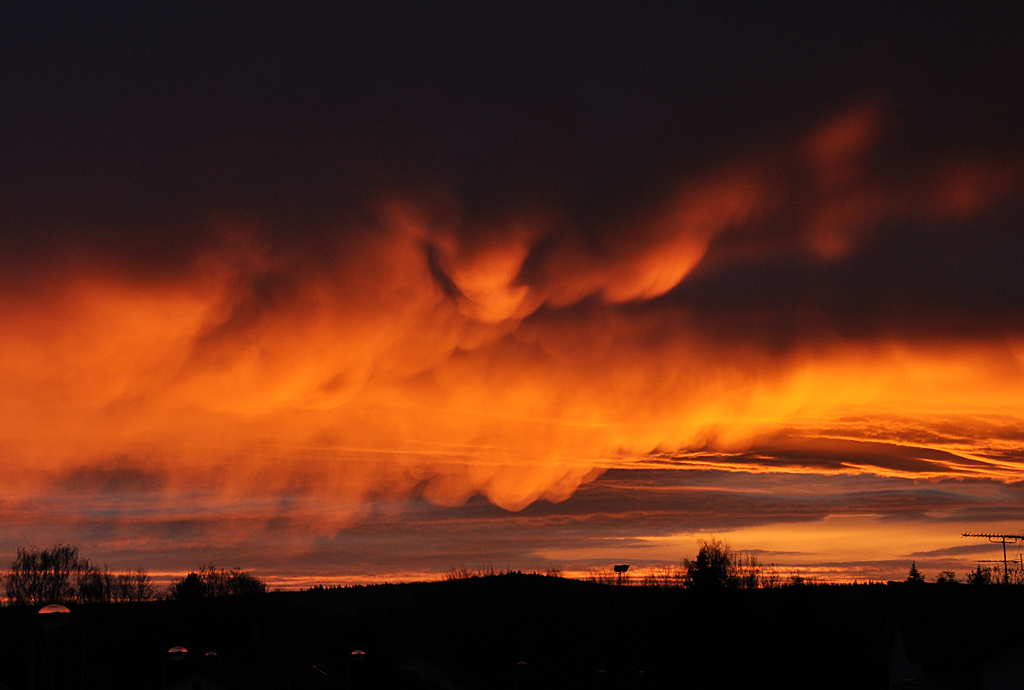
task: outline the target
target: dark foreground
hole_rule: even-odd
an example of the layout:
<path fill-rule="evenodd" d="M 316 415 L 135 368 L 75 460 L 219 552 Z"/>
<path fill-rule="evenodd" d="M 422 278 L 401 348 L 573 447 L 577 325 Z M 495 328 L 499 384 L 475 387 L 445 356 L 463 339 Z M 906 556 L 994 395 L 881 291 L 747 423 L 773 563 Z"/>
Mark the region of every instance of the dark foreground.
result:
<path fill-rule="evenodd" d="M 338 688 L 592 689 L 597 690 L 744 686 L 779 679 L 786 687 L 887 688 L 902 677 L 946 671 L 960 679 L 955 687 L 984 687 L 990 657 L 1011 654 L 1020 637 L 1015 631 L 1024 598 L 1018 588 L 920 585 L 803 586 L 768 590 L 700 591 L 611 586 L 538 576 L 511 574 L 447 582 L 377 586 L 183 602 L 78 606 L 64 626 L 50 630 L 34 627 L 34 608 L 0 608 L 0 688 L 96 688 L 277 689 Z M 166 661 L 166 650 L 180 644 L 190 651 L 183 661 Z"/>

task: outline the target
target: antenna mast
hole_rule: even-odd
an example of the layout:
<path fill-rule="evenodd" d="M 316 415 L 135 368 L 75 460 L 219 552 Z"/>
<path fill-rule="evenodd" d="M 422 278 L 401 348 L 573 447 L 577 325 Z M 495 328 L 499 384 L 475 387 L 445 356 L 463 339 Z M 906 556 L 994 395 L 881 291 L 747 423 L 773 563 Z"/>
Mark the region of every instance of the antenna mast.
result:
<path fill-rule="evenodd" d="M 1024 542 L 1024 535 L 1001 534 L 981 533 L 963 533 L 962 537 L 986 538 L 992 543 L 1001 543 L 1003 548 L 1004 578 L 1004 583 L 1009 583 L 1006 550 L 1006 545 L 1008 542 L 1012 544 L 1022 542 Z"/>

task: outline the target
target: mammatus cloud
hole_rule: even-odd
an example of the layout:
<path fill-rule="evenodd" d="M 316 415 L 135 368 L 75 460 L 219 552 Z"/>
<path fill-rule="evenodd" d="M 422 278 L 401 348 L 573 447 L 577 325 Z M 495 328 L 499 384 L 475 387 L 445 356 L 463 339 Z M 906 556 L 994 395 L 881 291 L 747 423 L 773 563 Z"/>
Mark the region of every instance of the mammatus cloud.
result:
<path fill-rule="evenodd" d="M 90 3 L 54 14 L 35 5 L 6 12 L 0 31 L 0 326 L 0 555 L 28 543 L 76 542 L 90 558 L 167 573 L 204 562 L 255 567 L 285 583 L 321 576 L 411 578 L 463 564 L 583 570 L 600 563 L 666 564 L 692 552 L 695 537 L 717 534 L 780 563 L 889 577 L 914 553 L 932 576 L 960 531 L 1018 530 L 1024 361 L 1024 243 L 1020 11 L 892 10 L 884 19 L 851 6 L 738 13 L 673 5 L 576 8 L 501 4 L 409 11 L 376 3 L 254 9 L 243 16 L 217 4 L 167 11 L 150 3 L 112 12 Z"/>
<path fill-rule="evenodd" d="M 28 496 L 57 480 L 88 492 L 139 480 L 169 504 L 202 486 L 205 506 L 308 497 L 337 524 L 349 523 L 371 499 L 419 497 L 453 507 L 480 493 L 502 508 L 520 510 L 541 498 L 560 502 L 607 468 L 664 457 L 761 471 L 863 472 L 908 477 L 987 476 L 1009 481 L 1019 478 L 1019 393 L 1024 375 L 1024 327 L 1019 312 L 1020 276 L 986 273 L 985 252 L 1014 249 L 1013 239 L 990 229 L 1021 189 L 1017 168 L 1000 160 L 946 159 L 888 169 L 894 151 L 882 109 L 868 104 L 840 114 L 779 151 L 759 151 L 678 183 L 675 190 L 637 216 L 589 227 L 554 210 L 534 209 L 490 227 L 463 220 L 457 204 L 384 197 L 363 219 L 304 231 L 285 242 L 255 221 L 217 220 L 184 265 L 146 277 L 131 268 L 129 255 L 107 255 L 95 245 L 80 257 L 18 269 L 31 277 L 1 297 L 6 327 L 0 335 L 0 436 L 12 485 Z M 932 289 L 945 273 L 965 293 L 987 289 L 1017 306 L 995 331 L 965 338 L 954 323 L 981 307 Z M 931 245 L 960 247 L 959 267 L 929 263 Z M 905 241 L 931 232 L 933 245 Z M 882 273 L 864 280 L 869 264 Z M 860 291 L 859 305 L 844 290 Z"/>

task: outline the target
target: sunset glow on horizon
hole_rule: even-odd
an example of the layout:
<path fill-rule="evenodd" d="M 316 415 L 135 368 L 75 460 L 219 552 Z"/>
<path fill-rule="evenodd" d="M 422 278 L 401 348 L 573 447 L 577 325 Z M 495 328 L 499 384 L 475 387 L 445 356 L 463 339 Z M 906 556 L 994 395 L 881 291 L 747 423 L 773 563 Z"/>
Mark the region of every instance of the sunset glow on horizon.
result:
<path fill-rule="evenodd" d="M 126 102 L 98 87 L 118 80 L 97 70 L 89 94 L 53 87 L 93 125 L 63 119 L 33 92 L 48 66 L 28 66 L 11 78 L 26 95 L 16 120 L 33 136 L 8 137 L 4 227 L 0 253 L 0 359 L 1 557 L 26 544 L 75 543 L 93 560 L 173 575 L 205 563 L 250 568 L 278 586 L 431 578 L 459 565 L 585 574 L 622 560 L 644 570 L 693 556 L 697 537 L 715 535 L 782 568 L 837 580 L 901 578 L 913 558 L 929 577 L 994 557 L 988 544 L 961 540 L 962 531 L 1020 530 L 1024 467 L 1024 153 L 1018 127 L 1002 130 L 996 79 L 976 84 L 976 117 L 950 129 L 940 107 L 958 100 L 923 77 L 919 92 L 898 87 L 910 67 L 894 56 L 873 82 L 828 97 L 787 87 L 803 113 L 792 115 L 783 95 L 767 97 L 765 119 L 715 114 L 739 95 L 685 107 L 664 94 L 673 59 L 649 55 L 650 80 L 632 86 L 593 66 L 593 79 L 634 95 L 582 103 L 572 116 L 529 105 L 505 126 L 474 110 L 507 107 L 461 72 L 420 75 L 434 90 L 404 84 L 405 62 L 365 63 L 347 43 L 326 75 L 305 70 L 305 53 L 244 79 L 228 57 L 194 86 L 188 61 L 170 48 L 154 48 L 152 74 L 126 76 L 154 92 L 124 98 L 140 107 L 141 133 L 86 129 L 122 117 Z M 303 16 L 280 42 L 300 47 L 313 19 Z M 488 78 L 521 89 L 496 61 Z M 47 125 L 32 126 L 33 108 L 47 110 Z M 563 54 L 537 49 L 558 71 Z M 750 87 L 723 84 L 722 94 L 748 94 Z M 257 50 L 240 38 L 225 52 Z M 250 89 L 267 97 L 267 106 L 252 105 Z M 317 28 L 314 45 L 336 45 Z M 705 127 L 683 132 L 686 116 Z M 934 81 L 956 87 L 938 67 Z"/>

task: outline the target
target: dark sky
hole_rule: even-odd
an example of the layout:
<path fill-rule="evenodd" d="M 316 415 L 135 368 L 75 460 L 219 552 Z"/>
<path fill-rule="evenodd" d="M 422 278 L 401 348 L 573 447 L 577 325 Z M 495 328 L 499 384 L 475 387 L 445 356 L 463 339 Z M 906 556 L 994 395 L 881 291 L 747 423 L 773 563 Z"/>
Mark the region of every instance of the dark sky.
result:
<path fill-rule="evenodd" d="M 912 8 L 814 7 L 765 9 L 663 3 L 641 6 L 480 3 L 441 6 L 429 3 L 189 4 L 93 4 L 7 13 L 3 22 L 3 206 L 28 245 L 59 227 L 76 226 L 132 254 L 184 245 L 182 225 L 200 224 L 215 212 L 255 215 L 286 237 L 340 215 L 358 214 L 384 194 L 450 194 L 473 223 L 499 222 L 533 207 L 556 211 L 589 232 L 633 216 L 675 190 L 679 181 L 738 158 L 771 157 L 845 108 L 872 103 L 887 125 L 868 165 L 891 180 L 907 179 L 948 158 L 1014 163 L 1020 160 L 1021 83 L 1024 79 L 1020 8 Z"/>

